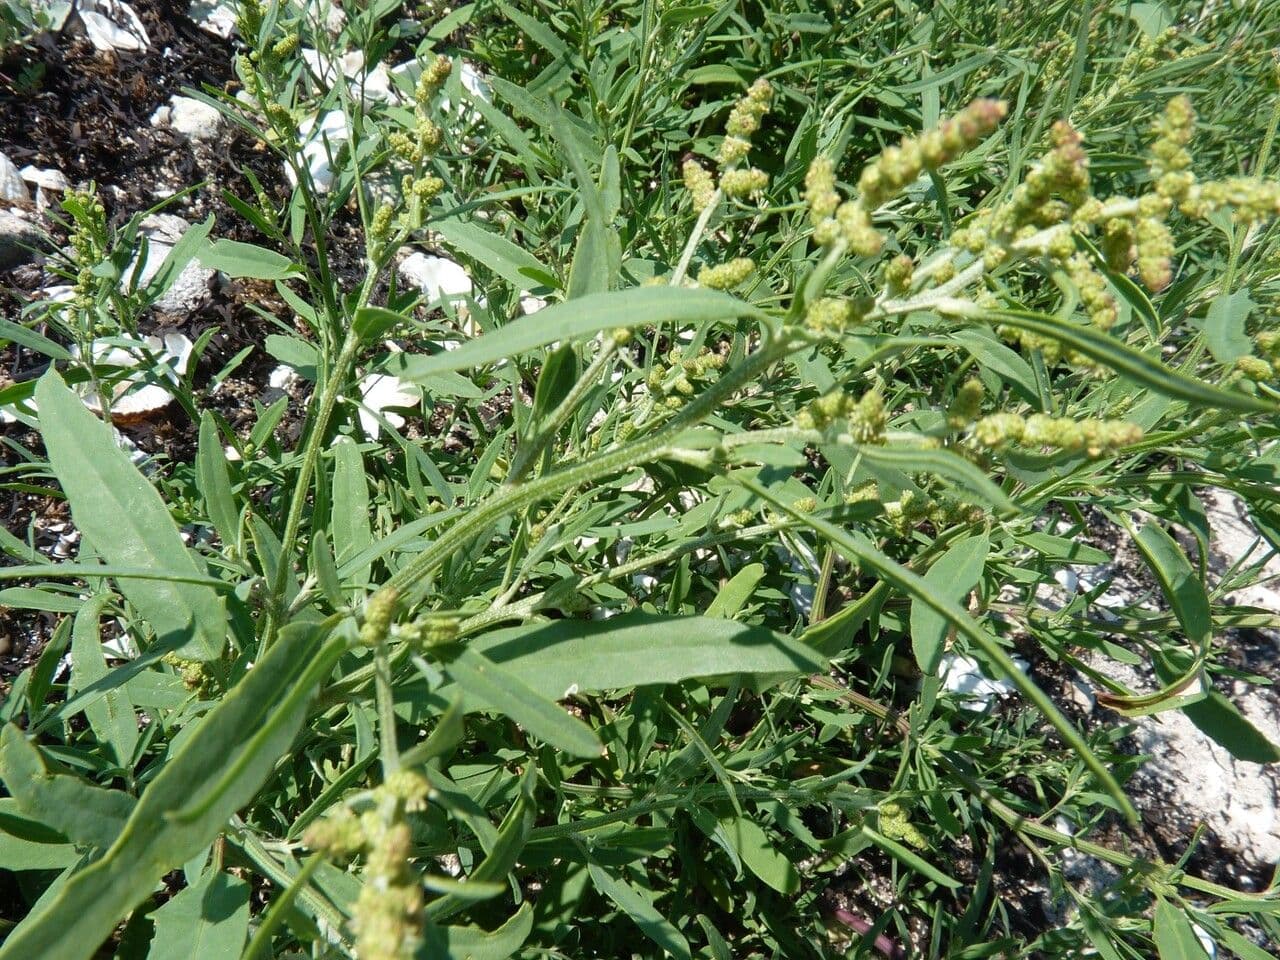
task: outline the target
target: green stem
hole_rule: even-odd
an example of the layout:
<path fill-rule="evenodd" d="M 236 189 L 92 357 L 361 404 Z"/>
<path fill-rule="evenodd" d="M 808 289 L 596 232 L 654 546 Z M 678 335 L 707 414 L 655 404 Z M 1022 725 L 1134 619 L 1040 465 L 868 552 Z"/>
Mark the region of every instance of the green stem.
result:
<path fill-rule="evenodd" d="M 675 270 L 668 285 L 675 287 L 680 285 L 684 279 L 698 244 L 709 223 L 711 218 L 724 196 L 722 191 L 717 187 L 706 207 L 702 211 L 687 241 Z"/>
<path fill-rule="evenodd" d="M 516 485 L 576 410 L 593 387 L 618 348 L 617 342 L 610 336 L 604 342 L 597 355 L 554 412 L 551 418 L 527 443 L 517 450 L 516 456 L 504 486 L 508 487 Z"/>
<path fill-rule="evenodd" d="M 757 376 L 770 365 L 797 348 L 796 341 L 782 340 L 763 347 L 722 378 L 651 435 L 586 461 L 570 464 L 534 480 L 501 490 L 447 530 L 429 547 L 394 575 L 387 584 L 401 593 L 410 608 L 421 602 L 426 593 L 425 578 L 463 544 L 503 516 L 546 498 L 560 495 L 566 490 L 587 484 L 663 455 L 672 439 L 687 425 L 698 422 L 717 408 L 724 399 Z"/>
<path fill-rule="evenodd" d="M 385 638 L 378 642 L 374 652 L 375 666 L 375 690 L 380 746 L 380 758 L 384 781 L 400 769 L 400 757 L 396 732 L 396 718 L 394 710 L 394 695 L 391 670 Z"/>

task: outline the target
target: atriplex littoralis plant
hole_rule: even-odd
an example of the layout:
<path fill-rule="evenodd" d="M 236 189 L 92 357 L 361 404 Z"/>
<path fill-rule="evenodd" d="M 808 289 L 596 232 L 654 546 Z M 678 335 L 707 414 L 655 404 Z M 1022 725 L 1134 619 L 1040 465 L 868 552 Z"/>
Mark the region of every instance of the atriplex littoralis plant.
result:
<path fill-rule="evenodd" d="M 754 780 L 761 758 L 729 769 L 712 751 L 743 688 L 786 682 L 791 701 L 829 691 L 840 704 L 889 719 L 894 712 L 857 691 L 828 690 L 820 676 L 874 609 L 896 596 L 941 626 L 911 632 L 923 702 L 937 696 L 939 664 L 949 638 L 982 656 L 1044 714 L 1120 812 L 1134 813 L 1108 765 L 1008 654 L 975 589 L 990 541 L 1004 530 L 1029 530 L 1034 511 L 1076 477 L 1062 473 L 1020 482 L 1035 461 L 1104 464 L 1177 445 L 1178 429 L 1150 430 L 1174 402 L 1196 417 L 1275 415 L 1276 341 L 1262 335 L 1234 381 L 1215 388 L 1147 352 L 1166 331 L 1134 325 L 1127 341 L 1108 333 L 1150 305 L 1125 276 L 1132 267 L 1153 292 L 1171 281 L 1171 216 L 1260 221 L 1280 213 L 1280 188 L 1260 178 L 1197 181 L 1190 172 L 1191 105 L 1174 99 L 1157 126 L 1149 191 L 1134 197 L 1094 197 L 1082 139 L 1066 122 L 1053 126 L 1048 150 L 1017 187 L 978 211 L 929 257 L 876 259 L 895 240 L 878 224 L 917 180 L 984 146 L 1007 110 L 987 99 L 871 161 L 847 200 L 836 181 L 837 158 L 818 156 L 803 183 L 807 227 L 785 245 L 812 244 L 794 283 L 782 283 L 782 250 L 764 266 L 742 255 L 692 270 L 712 241 L 743 239 L 716 218 L 768 191 L 769 175 L 746 162 L 774 91 L 760 80 L 733 109 L 712 172 L 695 159 L 683 166 L 697 222 L 663 283 L 618 291 L 619 255 L 608 232 L 617 154 L 605 155 L 600 178 L 571 158 L 582 206 L 564 302 L 445 351 L 380 359 L 382 338 L 415 332 L 410 299 L 374 303 L 398 249 L 431 225 L 447 186 L 440 145 L 461 134 L 436 124 L 441 88 L 458 102 L 449 60 L 426 60 L 413 83 L 412 107 L 376 110 L 336 84 L 345 135 L 319 144 L 336 175 L 325 190 L 308 163 L 296 100 L 298 35 L 250 4 L 239 27 L 259 52 L 239 65 L 252 109 L 234 115 L 286 162 L 300 187 L 283 210 L 263 193 L 250 215 L 308 285 L 300 313 L 312 330 L 318 367 L 299 450 L 276 463 L 282 489 L 265 508 L 235 492 L 212 419 L 201 434 L 201 491 L 224 546 L 214 578 L 179 545 L 159 578 L 125 550 L 127 538 L 84 513 L 87 494 L 69 466 L 96 427 L 53 374 L 36 390 L 51 462 L 106 570 L 67 569 L 67 575 L 113 575 L 135 609 L 174 607 L 202 637 L 155 628 L 150 660 L 177 647 L 194 689 L 221 699 L 137 798 L 45 773 L 42 759 L 10 728 L 0 772 L 21 805 L 50 805 L 57 789 L 102 817 L 89 829 L 70 818 L 58 828 L 100 854 L 9 936 L 0 956 L 87 956 L 168 872 L 196 858 L 217 838 L 285 892 L 260 920 L 249 951 L 266 956 L 295 903 L 337 947 L 365 958 L 409 956 L 432 938 L 478 936 L 442 923 L 479 897 L 497 897 L 526 843 L 572 839 L 596 888 L 669 952 L 689 956 L 688 935 L 627 886 L 636 879 L 588 847 L 597 830 L 688 805 L 711 819 L 704 831 L 742 857 L 743 803 L 837 804 L 852 833 L 837 844 L 870 843 L 933 884 L 956 885 L 943 868 L 913 850 L 918 837 L 887 790 L 845 791 L 845 770 L 786 785 Z M 375 542 L 359 513 L 365 458 L 340 431 L 362 369 L 377 362 L 438 391 L 459 371 L 508 364 L 559 341 L 546 355 L 514 443 L 481 458 L 474 493 Z M 727 677 L 731 692 L 699 728 L 673 716 L 689 743 L 643 791 L 617 781 L 598 788 L 631 804 L 594 817 L 534 824 L 535 764 L 505 783 L 513 806 L 499 829 L 476 815 L 435 762 L 457 746 L 464 711 L 505 713 L 578 774 L 621 754 L 610 713 L 571 715 L 551 701 L 656 683 Z M 729 550 L 809 532 L 822 547 L 825 584 L 839 556 L 874 584 L 830 619 L 815 614 L 796 639 L 714 618 L 643 615 L 597 625 L 573 618 L 587 589 L 684 562 L 699 551 Z M 709 493 L 698 531 L 586 574 L 557 568 L 576 501 L 602 497 L 637 468 L 688 470 Z M 379 784 L 362 790 L 363 767 L 297 799 L 269 842 L 241 817 L 306 725 L 372 699 Z M 975 378 L 958 383 L 944 409 L 899 411 L 883 363 L 910 350 L 957 350 L 951 334 L 990 326 L 1031 357 L 1041 397 L 1018 408 Z M 1242 894 L 1027 821 L 960 750 L 929 758 L 1033 849 L 1075 847 L 1123 867 L 1165 907 L 1189 891 L 1252 908 L 1274 898 Z M 426 868 L 437 839 L 415 847 L 414 820 L 427 800 L 466 822 L 485 848 L 464 889 Z M 1171 588 L 1170 601 L 1189 645 L 1154 699 L 1115 689 L 1115 704 L 1134 711 L 1172 702 L 1205 678 L 1212 650 L 1198 602 Z M 1167 406 L 1130 404 L 1108 416 L 1078 416 L 1051 373 L 1075 370 L 1086 387 L 1115 372 Z M 346 294 L 331 269 L 328 227 L 349 200 L 359 207 L 365 245 L 363 278 Z M 563 441 L 566 429 L 618 370 L 644 375 L 582 435 Z M 961 547 L 977 556 L 979 572 L 956 597 L 920 575 Z M 778 383 L 789 364 L 818 372 L 836 355 L 841 375 L 806 403 Z M 1063 309 L 1054 315 L 1009 306 L 1046 277 L 1064 291 Z M 482 596 L 469 596 L 470 570 L 492 543 L 502 543 L 501 574 Z M 1134 536 L 1165 571 L 1182 557 L 1156 526 Z M 359 891 L 335 892 L 329 859 L 363 858 Z M 792 480 L 812 449 L 837 468 L 814 490 Z M 670 791 L 705 763 L 716 775 L 708 793 Z M 409 721 L 432 723 L 432 736 L 405 750 L 397 732 Z M 934 537 L 904 564 L 893 544 L 928 528 Z M 138 507 L 138 539 L 164 541 L 163 523 Z M 767 857 L 775 890 L 793 893 L 794 875 Z M 104 595 L 76 623 L 96 637 Z M 33 717 L 36 730 L 63 723 L 71 706 Z M 224 603 L 234 614 L 230 652 L 219 623 Z M 564 775 L 552 788 L 571 797 L 587 788 Z M 922 315 L 937 323 L 929 332 L 898 331 Z M 84 710 L 96 697 L 90 684 L 72 699 Z M 580 374 L 575 343 L 595 350 Z M 910 741 L 911 716 L 893 726 Z"/>

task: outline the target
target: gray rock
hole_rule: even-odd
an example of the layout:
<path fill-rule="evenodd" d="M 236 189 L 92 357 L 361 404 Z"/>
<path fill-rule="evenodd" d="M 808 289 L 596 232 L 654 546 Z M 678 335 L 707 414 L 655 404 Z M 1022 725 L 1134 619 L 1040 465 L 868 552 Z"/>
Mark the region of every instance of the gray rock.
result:
<path fill-rule="evenodd" d="M 222 117 L 215 108 L 199 100 L 182 96 L 175 95 L 170 98 L 169 104 L 158 107 L 150 119 L 153 127 L 169 128 L 194 140 L 209 140 L 217 136 Z"/>
<path fill-rule="evenodd" d="M 26 202 L 30 199 L 24 180 L 11 160 L 4 154 L 0 152 L 0 200 Z"/>
<path fill-rule="evenodd" d="M 7 270 L 35 260 L 38 256 L 42 235 L 36 226 L 20 211 L 0 209 L 0 270 Z"/>
<path fill-rule="evenodd" d="M 159 271 L 166 257 L 190 225 L 180 217 L 168 214 L 153 214 L 142 221 L 139 232 L 148 239 L 148 252 L 137 282 L 139 288 L 145 286 Z M 168 290 L 154 302 L 155 309 L 168 313 L 191 313 L 204 301 L 215 272 L 193 260 L 181 271 Z M 136 256 L 125 270 L 126 279 L 131 277 L 137 261 Z"/>

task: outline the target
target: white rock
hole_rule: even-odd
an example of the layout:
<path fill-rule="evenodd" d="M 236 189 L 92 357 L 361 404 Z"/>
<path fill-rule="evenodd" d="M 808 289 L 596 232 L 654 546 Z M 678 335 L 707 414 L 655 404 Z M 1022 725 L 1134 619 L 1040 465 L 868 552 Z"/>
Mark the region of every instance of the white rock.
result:
<path fill-rule="evenodd" d="M 297 379 L 297 375 L 294 369 L 286 365 L 282 364 L 274 368 L 268 376 L 268 387 L 273 390 L 287 391 Z"/>
<path fill-rule="evenodd" d="M 0 200 L 9 201 L 28 202 L 30 198 L 24 179 L 10 159 L 4 154 L 0 152 Z"/>
<path fill-rule="evenodd" d="M 39 169 L 32 165 L 28 165 L 21 169 L 20 174 L 25 182 L 34 185 L 36 189 L 35 200 L 37 211 L 43 211 L 51 204 L 52 200 L 51 194 L 64 192 L 70 189 L 71 185 L 68 179 L 59 169 Z"/>
<path fill-rule="evenodd" d="M 545 299 L 531 295 L 526 294 L 520 298 L 520 306 L 522 313 L 526 315 L 536 313 L 547 307 L 548 303 Z"/>
<path fill-rule="evenodd" d="M 463 88 L 474 97 L 487 102 L 491 102 L 492 96 L 492 89 L 484 73 L 468 62 L 462 61 L 459 71 L 459 80 Z M 448 113 L 454 107 L 446 95 L 441 101 L 441 108 Z M 469 120 L 478 119 L 478 113 L 470 108 L 466 108 L 462 111 Z"/>
<path fill-rule="evenodd" d="M 1079 584 L 1079 578 L 1076 572 L 1070 568 L 1060 568 L 1054 572 L 1054 580 L 1069 594 L 1073 594 L 1077 591 Z"/>
<path fill-rule="evenodd" d="M 70 189 L 71 184 L 66 176 L 59 170 L 55 168 L 43 169 L 38 168 L 33 165 L 27 165 L 20 171 L 20 175 L 25 182 L 33 184 L 41 189 L 64 191 Z"/>
<path fill-rule="evenodd" d="M 1009 696 L 1017 692 L 1011 681 L 1004 679 L 995 680 L 986 676 L 975 659 L 952 652 L 943 655 L 940 666 L 940 673 L 943 678 L 943 689 L 955 696 L 960 706 L 970 709 L 981 710 L 986 708 L 994 698 Z M 1019 669 L 1025 672 L 1028 666 L 1024 660 L 1015 656 L 1013 660 Z"/>
<path fill-rule="evenodd" d="M 404 383 L 398 378 L 388 374 L 368 374 L 359 383 L 363 404 L 357 413 L 364 433 L 371 439 L 378 439 L 381 429 L 379 415 L 397 430 L 404 426 L 404 417 L 387 409 L 393 407 L 414 407 L 420 402 L 421 396 L 418 386 Z"/>
<path fill-rule="evenodd" d="M 359 81 L 364 64 L 363 52 L 357 50 L 346 53 L 335 59 L 312 48 L 303 48 L 299 51 L 301 57 L 315 79 L 327 85 L 332 85 L 340 73 L 349 81 Z"/>
<path fill-rule="evenodd" d="M 146 381 L 148 354 L 165 367 L 162 377 L 174 385 L 188 369 L 193 348 L 192 341 L 184 335 L 170 332 L 162 337 L 150 336 L 140 339 L 124 336 L 114 339 L 134 341 L 127 347 L 101 339 L 93 341 L 92 352 L 95 365 L 138 369 L 112 384 L 111 409 L 113 416 L 128 417 L 144 416 L 164 408 L 173 400 L 173 394 L 167 387 Z M 101 410 L 100 398 L 92 382 L 87 382 L 77 387 L 87 407 L 97 413 Z M 76 346 L 69 348 L 73 356 L 79 355 Z"/>
<path fill-rule="evenodd" d="M 153 114 L 150 122 L 153 127 L 170 128 L 194 140 L 208 140 L 217 136 L 222 118 L 217 109 L 197 99 L 176 95 L 170 98 L 169 104 L 160 106 Z"/>
<path fill-rule="evenodd" d="M 236 13 L 232 6 L 223 4 L 215 0 L 194 0 L 188 10 L 188 16 L 199 28 L 224 39 L 230 38 L 236 29 Z"/>
<path fill-rule="evenodd" d="M 1133 794 L 1148 793 L 1159 799 L 1161 817 L 1175 817 L 1177 823 L 1189 829 L 1203 820 L 1227 848 L 1235 851 L 1252 864 L 1270 866 L 1280 860 L 1280 794 L 1269 766 L 1240 760 L 1197 728 L 1181 710 L 1169 710 L 1157 714 L 1131 718 L 1138 753 L 1149 758 L 1134 775 Z M 1231 698 L 1249 721 L 1271 742 L 1280 744 L 1280 723 L 1266 694 L 1249 693 Z M 1089 661 L 1097 669 L 1135 691 L 1154 690 L 1156 682 L 1126 664 L 1112 662 L 1097 654 Z M 1234 692 L 1226 685 L 1222 692 L 1229 696 Z"/>
<path fill-rule="evenodd" d="M 330 111 L 321 118 L 318 125 L 314 119 L 305 120 L 299 127 L 300 136 L 307 138 L 299 157 L 300 164 L 308 170 L 316 188 L 324 193 L 331 189 L 336 179 L 333 163 L 337 160 L 342 147 L 351 137 L 346 118 L 342 111 Z M 297 179 L 291 167 L 286 166 L 286 175 L 292 186 L 297 186 Z"/>
<path fill-rule="evenodd" d="M 464 268 L 456 262 L 447 258 L 428 255 L 415 251 L 401 262 L 398 269 L 400 276 L 420 289 L 428 301 L 433 302 L 445 299 L 459 299 L 471 294 L 473 289 L 472 283 Z"/>
<path fill-rule="evenodd" d="M 84 0 L 79 13 L 86 35 L 97 50 L 104 51 L 111 50 L 129 52 L 145 50 L 150 46 L 149 36 L 141 20 L 131 6 L 121 0 Z"/>

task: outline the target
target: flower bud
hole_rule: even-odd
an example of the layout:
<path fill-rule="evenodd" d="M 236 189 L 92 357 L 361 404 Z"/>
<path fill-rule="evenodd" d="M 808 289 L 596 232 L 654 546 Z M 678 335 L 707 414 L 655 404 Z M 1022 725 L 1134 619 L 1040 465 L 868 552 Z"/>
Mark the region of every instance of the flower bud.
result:
<path fill-rule="evenodd" d="M 959 388 L 948 410 L 948 425 L 953 429 L 962 429 L 976 419 L 980 411 L 985 390 L 980 380 L 975 378 L 967 381 Z"/>
<path fill-rule="evenodd" d="M 768 186 L 769 178 L 765 172 L 756 168 L 738 169 L 726 171 L 721 178 L 721 188 L 727 196 L 738 198 L 758 195 Z"/>
<path fill-rule="evenodd" d="M 809 210 L 811 222 L 816 225 L 833 216 L 840 203 L 840 197 L 837 191 L 833 165 L 830 159 L 821 155 L 814 158 L 809 167 L 805 179 L 805 200 Z"/>
<path fill-rule="evenodd" d="M 715 185 L 712 175 L 694 159 L 686 159 L 682 166 L 682 170 L 684 185 L 691 195 L 694 210 L 700 212 L 710 205 L 715 191 Z"/>
<path fill-rule="evenodd" d="M 722 264 L 702 268 L 698 276 L 698 282 L 701 286 L 713 289 L 726 290 L 734 288 L 744 282 L 755 271 L 755 264 L 750 258 L 740 257 Z"/>
<path fill-rule="evenodd" d="M 364 611 L 364 622 L 360 631 L 360 641 L 369 646 L 375 646 L 384 641 L 387 636 L 396 613 L 399 599 L 398 591 L 390 587 L 383 587 L 376 592 L 366 601 Z"/>

